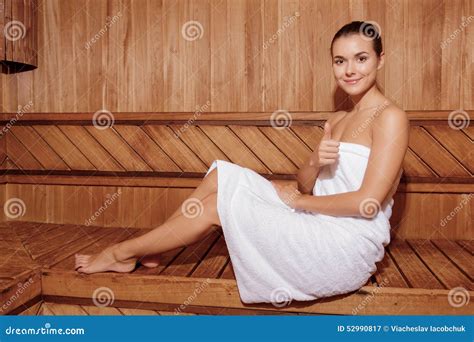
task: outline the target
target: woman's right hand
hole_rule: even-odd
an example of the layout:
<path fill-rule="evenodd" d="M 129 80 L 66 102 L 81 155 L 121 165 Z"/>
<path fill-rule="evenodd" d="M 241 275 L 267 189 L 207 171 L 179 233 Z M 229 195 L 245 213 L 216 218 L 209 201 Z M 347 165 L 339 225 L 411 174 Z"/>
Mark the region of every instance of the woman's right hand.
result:
<path fill-rule="evenodd" d="M 330 125 L 327 121 L 324 126 L 324 134 L 317 149 L 313 153 L 310 158 L 310 166 L 314 166 L 316 164 L 314 160 L 318 160 L 319 167 L 332 164 L 338 160 L 339 156 L 339 141 L 331 139 L 331 129 Z"/>

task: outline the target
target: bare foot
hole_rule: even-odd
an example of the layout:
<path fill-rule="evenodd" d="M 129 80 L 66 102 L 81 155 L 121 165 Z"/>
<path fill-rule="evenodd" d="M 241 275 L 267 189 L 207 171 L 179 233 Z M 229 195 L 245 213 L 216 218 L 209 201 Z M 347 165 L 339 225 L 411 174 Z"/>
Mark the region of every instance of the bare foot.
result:
<path fill-rule="evenodd" d="M 125 260 L 121 261 L 117 259 L 115 252 L 115 246 L 110 246 L 100 253 L 92 255 L 75 254 L 75 269 L 79 272 L 89 274 L 93 273 L 111 271 L 125 273 L 131 272 L 135 268 L 136 264 L 137 258 L 132 258 Z"/>
<path fill-rule="evenodd" d="M 153 268 L 157 267 L 160 263 L 160 258 L 158 255 L 154 254 L 155 255 L 147 255 L 140 258 L 139 258 L 138 262 L 144 266 L 148 268 Z"/>

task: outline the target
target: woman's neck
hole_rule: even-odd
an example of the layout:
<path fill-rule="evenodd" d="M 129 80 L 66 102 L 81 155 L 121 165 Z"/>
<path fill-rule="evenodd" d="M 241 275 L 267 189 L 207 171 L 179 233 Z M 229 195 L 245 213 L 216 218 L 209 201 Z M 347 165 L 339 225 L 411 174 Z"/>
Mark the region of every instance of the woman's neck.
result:
<path fill-rule="evenodd" d="M 379 106 L 381 101 L 384 97 L 377 88 L 375 81 L 374 84 L 365 92 L 361 94 L 350 96 L 350 99 L 353 105 L 352 112 L 358 112 L 362 110 L 371 108 Z"/>

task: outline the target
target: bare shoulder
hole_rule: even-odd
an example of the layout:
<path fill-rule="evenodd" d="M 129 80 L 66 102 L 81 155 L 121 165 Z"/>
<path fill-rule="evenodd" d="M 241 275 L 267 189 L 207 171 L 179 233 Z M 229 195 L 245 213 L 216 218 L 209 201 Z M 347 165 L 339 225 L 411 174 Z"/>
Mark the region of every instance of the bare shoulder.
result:
<path fill-rule="evenodd" d="M 347 113 L 346 111 L 338 111 L 331 114 L 332 115 L 328 118 L 327 122 L 332 126 L 334 126 L 338 121 L 344 117 Z"/>
<path fill-rule="evenodd" d="M 399 129 L 409 129 L 409 121 L 407 113 L 402 109 L 395 104 L 390 101 L 380 112 L 376 119 L 378 121 L 378 125 L 385 126 L 389 126 L 393 125 Z"/>

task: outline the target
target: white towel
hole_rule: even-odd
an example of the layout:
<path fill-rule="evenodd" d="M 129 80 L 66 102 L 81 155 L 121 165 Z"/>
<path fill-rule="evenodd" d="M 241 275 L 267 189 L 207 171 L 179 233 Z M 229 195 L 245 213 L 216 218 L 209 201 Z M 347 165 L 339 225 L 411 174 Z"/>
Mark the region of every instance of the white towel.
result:
<path fill-rule="evenodd" d="M 280 199 L 271 182 L 252 170 L 223 160 L 214 160 L 206 174 L 218 167 L 218 181 L 217 204 L 225 240 L 228 248 L 242 302 L 247 303 L 269 302 L 282 306 L 288 304 L 293 300 L 304 301 L 346 293 L 359 289 L 377 269 L 375 263 L 384 258 L 384 248 L 390 241 L 390 216 L 393 203 L 392 193 L 382 206 L 382 210 L 374 217 L 338 217 L 298 210 L 294 211 Z M 339 160 L 334 164 L 321 168 L 313 190 L 314 195 L 326 195 L 346 192 L 360 189 L 370 153 L 370 148 L 357 144 L 341 142 L 339 148 Z"/>

